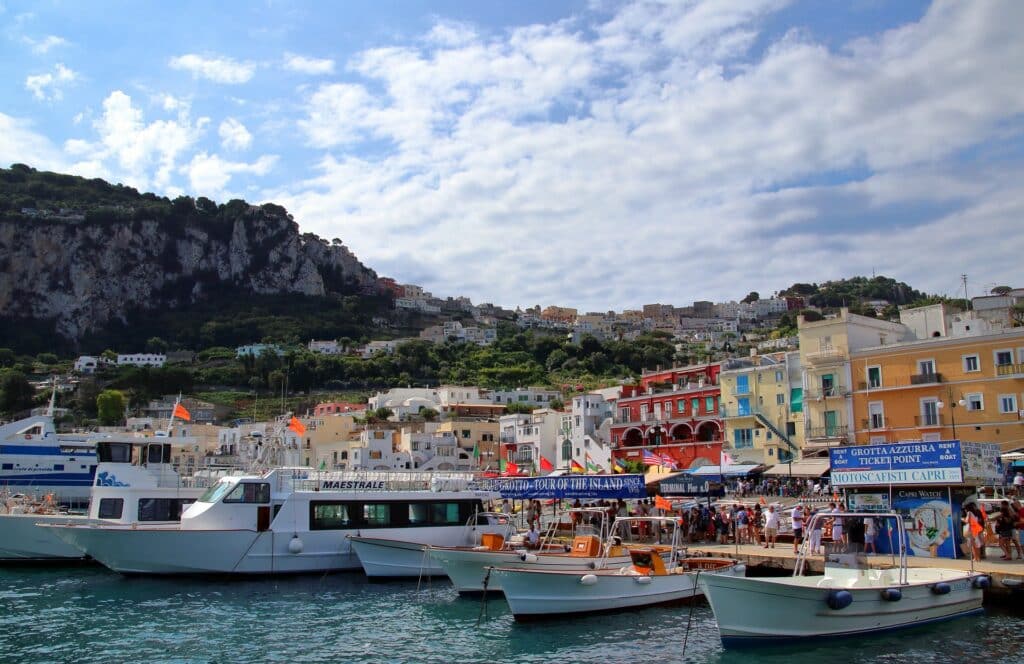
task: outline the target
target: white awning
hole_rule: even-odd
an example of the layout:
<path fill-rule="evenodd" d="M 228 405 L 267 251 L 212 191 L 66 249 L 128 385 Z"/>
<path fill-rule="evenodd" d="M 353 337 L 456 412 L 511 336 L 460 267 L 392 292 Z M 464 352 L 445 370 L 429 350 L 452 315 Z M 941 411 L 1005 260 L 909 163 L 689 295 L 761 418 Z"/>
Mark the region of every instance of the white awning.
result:
<path fill-rule="evenodd" d="M 684 472 L 675 472 L 665 471 L 662 469 L 656 469 L 645 474 L 644 479 L 646 485 L 687 474 Z"/>
<path fill-rule="evenodd" d="M 718 476 L 724 474 L 726 476 L 743 476 L 762 467 L 758 464 L 731 464 L 723 467 L 716 465 L 708 465 L 697 468 L 690 471 L 691 475 L 696 477 L 707 476 Z"/>
<path fill-rule="evenodd" d="M 805 478 L 817 478 L 830 471 L 830 461 L 827 457 L 820 459 L 806 459 L 789 463 L 781 463 L 773 466 L 764 472 L 764 476 L 783 477 L 791 476 Z"/>

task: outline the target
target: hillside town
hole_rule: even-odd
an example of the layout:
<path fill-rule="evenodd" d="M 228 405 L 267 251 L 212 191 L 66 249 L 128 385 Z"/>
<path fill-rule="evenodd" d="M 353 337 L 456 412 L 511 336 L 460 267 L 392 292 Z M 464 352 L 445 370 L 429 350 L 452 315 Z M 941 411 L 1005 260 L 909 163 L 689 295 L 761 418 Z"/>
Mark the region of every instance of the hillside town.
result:
<path fill-rule="evenodd" d="M 622 472 L 626 469 L 715 475 L 756 473 L 765 477 L 818 478 L 829 471 L 828 450 L 844 445 L 949 440 L 997 443 L 1004 453 L 1024 448 L 1024 327 L 1014 326 L 1013 312 L 1024 291 L 1020 289 L 972 299 L 969 311 L 954 310 L 945 304 L 901 309 L 898 322 L 851 313 L 846 307 L 826 316 L 797 316 L 798 333 L 791 346 L 703 363 L 645 370 L 637 381 L 584 392 L 577 386 L 492 389 L 468 385 L 394 388 L 371 395 L 365 403 L 323 402 L 299 417 L 303 432 L 280 428 L 281 441 L 297 465 L 335 470 L 458 470 L 520 475 Z M 192 415 L 189 422 L 176 421 L 170 434 L 200 441 L 175 458 L 187 471 L 227 462 L 276 435 L 273 422 L 242 421 L 219 427 L 213 405 L 186 397 L 182 403 Z M 684 311 L 659 304 L 634 313 L 639 326 L 706 319 L 739 332 L 744 315 L 758 316 L 754 309 L 696 303 Z M 600 322 L 563 308 L 551 307 L 537 313 L 519 311 L 518 324 L 556 326 L 564 334 L 616 334 L 627 315 L 608 315 Z M 134 430 L 159 430 L 174 409 L 174 396 L 153 402 L 126 423 Z M 165 354 L 118 355 L 115 363 L 159 366 L 168 360 Z M 237 348 L 239 354 L 281 351 L 271 344 Z M 86 374 L 103 358 L 79 358 L 75 369 Z M 772 316 L 789 304 L 781 300 L 756 310 Z M 729 313 L 724 317 L 692 318 L 689 311 Z M 336 353 L 321 341 L 309 349 Z"/>

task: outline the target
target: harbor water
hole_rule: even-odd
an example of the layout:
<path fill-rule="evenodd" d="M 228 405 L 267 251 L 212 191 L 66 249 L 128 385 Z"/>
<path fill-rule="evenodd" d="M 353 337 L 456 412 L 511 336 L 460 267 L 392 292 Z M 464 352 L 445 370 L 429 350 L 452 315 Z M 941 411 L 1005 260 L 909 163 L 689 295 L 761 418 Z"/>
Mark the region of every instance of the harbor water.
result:
<path fill-rule="evenodd" d="M 445 580 L 372 583 L 356 573 L 241 580 L 124 577 L 97 567 L 73 568 L 0 568 L 0 662 L 221 662 L 225 661 L 340 662 L 652 662 L 777 663 L 824 662 L 1024 662 L 1024 618 L 1000 609 L 983 615 L 874 637 L 753 651 L 723 651 L 711 611 L 706 603 L 517 625 L 502 598 L 460 598 Z"/>

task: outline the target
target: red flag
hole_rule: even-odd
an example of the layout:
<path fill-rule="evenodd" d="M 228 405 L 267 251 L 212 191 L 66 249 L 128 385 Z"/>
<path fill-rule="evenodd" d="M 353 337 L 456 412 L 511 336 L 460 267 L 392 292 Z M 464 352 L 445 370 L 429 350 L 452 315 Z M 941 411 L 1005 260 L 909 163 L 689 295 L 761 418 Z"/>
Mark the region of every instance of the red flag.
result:
<path fill-rule="evenodd" d="M 305 434 L 306 430 L 305 426 L 294 416 L 292 416 L 287 428 L 293 431 L 300 436 Z"/>
<path fill-rule="evenodd" d="M 570 471 L 574 473 L 585 473 L 585 468 L 575 460 L 571 460 Z"/>
<path fill-rule="evenodd" d="M 510 461 L 506 463 L 506 468 L 505 475 L 511 476 L 518 475 L 519 471 L 517 464 Z"/>
<path fill-rule="evenodd" d="M 655 507 L 658 509 L 662 509 L 668 511 L 672 511 L 672 503 L 667 499 L 661 496 L 655 496 Z"/>
<path fill-rule="evenodd" d="M 186 421 L 190 421 L 191 417 L 189 412 L 184 406 L 177 402 L 174 407 L 172 415 L 172 419 L 177 418 Z"/>
<path fill-rule="evenodd" d="M 540 469 L 543 471 L 549 472 L 554 470 L 554 467 L 551 461 L 547 460 L 545 457 L 541 456 L 540 459 Z"/>

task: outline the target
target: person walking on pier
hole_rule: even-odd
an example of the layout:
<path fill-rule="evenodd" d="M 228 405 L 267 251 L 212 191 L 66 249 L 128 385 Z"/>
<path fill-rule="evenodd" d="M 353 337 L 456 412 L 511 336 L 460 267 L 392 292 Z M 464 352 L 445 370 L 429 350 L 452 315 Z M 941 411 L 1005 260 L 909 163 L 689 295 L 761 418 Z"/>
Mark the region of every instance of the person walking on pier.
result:
<path fill-rule="evenodd" d="M 805 509 L 803 503 L 799 503 L 792 509 L 791 518 L 793 530 L 793 535 L 794 553 L 798 553 L 799 547 L 803 540 L 803 533 L 805 514 Z"/>
<path fill-rule="evenodd" d="M 768 510 L 765 514 L 765 522 L 764 531 L 765 541 L 764 548 L 774 548 L 779 525 L 779 515 L 774 505 L 769 505 Z"/>

